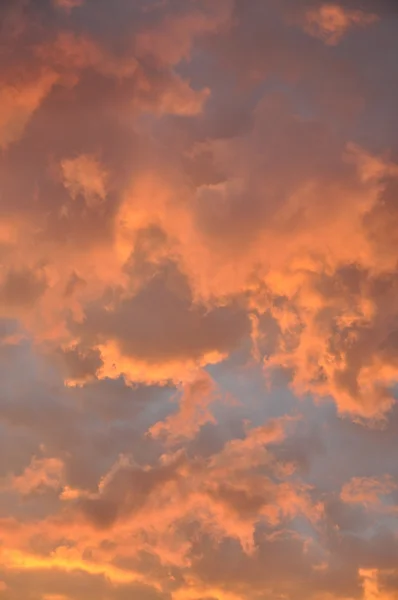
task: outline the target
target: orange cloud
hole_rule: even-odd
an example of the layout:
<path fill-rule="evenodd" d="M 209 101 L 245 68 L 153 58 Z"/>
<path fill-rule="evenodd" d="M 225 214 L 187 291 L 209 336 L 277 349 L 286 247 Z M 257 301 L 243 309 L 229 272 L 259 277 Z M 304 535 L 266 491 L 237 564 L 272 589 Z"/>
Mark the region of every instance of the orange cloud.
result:
<path fill-rule="evenodd" d="M 258 600 L 265 598 L 323 600 L 395 598 L 397 588 L 397 468 L 394 459 L 397 428 L 398 333 L 397 234 L 398 165 L 394 123 L 398 92 L 394 77 L 398 35 L 393 3 L 349 0 L 326 4 L 318 0 L 191 0 L 80 1 L 76 0 L 10 0 L 0 3 L 0 593 L 7 600 L 185 600 Z"/>
<path fill-rule="evenodd" d="M 156 423 L 148 432 L 155 437 L 164 437 L 169 441 L 174 442 L 180 439 L 195 437 L 201 427 L 206 423 L 214 423 L 215 420 L 209 409 L 209 406 L 215 398 L 215 384 L 205 371 L 192 381 L 187 383 L 182 390 L 182 395 L 178 412 L 170 416 L 163 422 Z"/>
<path fill-rule="evenodd" d="M 0 93 L 0 147 L 3 151 L 11 144 L 19 140 L 23 133 L 30 119 L 57 80 L 57 74 L 49 70 L 45 70 L 39 76 L 37 80 L 14 83 L 10 83 L 3 85 Z"/>
<path fill-rule="evenodd" d="M 360 10 L 354 10 L 346 9 L 338 4 L 323 4 L 318 8 L 309 10 L 306 14 L 306 23 L 305 28 L 308 33 L 323 40 L 327 45 L 334 45 L 338 44 L 345 34 L 353 27 L 365 27 L 374 23 L 379 18 L 374 14 L 366 13 Z"/>
<path fill-rule="evenodd" d="M 53 489 L 57 490 L 61 486 L 63 463 L 58 459 L 41 459 L 33 458 L 31 463 L 20 476 L 14 477 L 11 484 L 13 488 L 22 495 L 28 495 L 35 492 L 40 492 L 40 490 Z"/>
<path fill-rule="evenodd" d="M 70 551 L 66 548 L 59 548 L 51 558 L 44 558 L 14 551 L 8 551 L 7 557 L 3 557 L 3 562 L 8 568 L 18 571 L 34 571 L 58 569 L 68 572 L 77 571 L 82 571 L 91 575 L 103 575 L 111 581 L 118 584 L 140 581 L 141 579 L 134 576 L 131 572 L 127 573 L 120 569 L 107 565 L 93 564 L 88 561 L 81 560 L 81 558 L 72 551 Z"/>
<path fill-rule="evenodd" d="M 341 494 L 341 499 L 345 502 L 359 504 L 366 507 L 374 507 L 381 506 L 381 501 L 380 497 L 390 494 L 398 486 L 389 475 L 382 478 L 377 479 L 367 478 L 355 478 L 343 487 Z"/>
<path fill-rule="evenodd" d="M 106 197 L 107 175 L 101 168 L 100 164 L 94 157 L 86 155 L 82 155 L 75 158 L 65 159 L 61 162 L 61 167 L 64 185 L 70 193 L 71 197 L 75 200 L 80 193 L 83 196 L 88 207 L 92 208 L 104 201 Z"/>
<path fill-rule="evenodd" d="M 84 0 L 53 0 L 55 5 L 56 6 L 60 8 L 67 10 L 65 11 L 69 11 L 72 9 L 83 5 L 84 4 Z"/>

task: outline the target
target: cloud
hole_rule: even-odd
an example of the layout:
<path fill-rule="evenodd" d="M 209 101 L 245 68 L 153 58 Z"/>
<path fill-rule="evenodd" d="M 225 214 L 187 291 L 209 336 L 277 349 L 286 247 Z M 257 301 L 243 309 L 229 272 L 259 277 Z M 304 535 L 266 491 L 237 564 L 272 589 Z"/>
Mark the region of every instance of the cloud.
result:
<path fill-rule="evenodd" d="M 86 155 L 82 155 L 76 158 L 62 160 L 61 167 L 65 186 L 74 200 L 81 194 L 84 198 L 86 203 L 89 208 L 94 207 L 105 200 L 106 196 L 106 182 L 107 178 L 106 173 L 103 173 L 101 167 L 95 157 L 91 157 Z"/>
<path fill-rule="evenodd" d="M 3 305 L 17 308 L 32 305 L 44 294 L 47 288 L 47 284 L 45 272 L 41 272 L 41 269 L 33 270 L 26 269 L 18 270 L 10 269 L 3 280 L 0 289 L 0 298 Z"/>
<path fill-rule="evenodd" d="M 41 74 L 37 80 L 23 82 L 19 82 L 16 85 L 10 84 L 3 86 L 0 95 L 1 118 L 0 123 L 0 147 L 4 150 L 12 143 L 18 141 L 23 134 L 26 127 L 30 119 L 57 80 L 55 73 L 48 71 Z"/>
<path fill-rule="evenodd" d="M 380 479 L 362 478 L 355 478 L 350 482 L 344 486 L 341 492 L 341 497 L 344 502 L 351 503 L 360 504 L 365 507 L 370 506 L 378 506 L 380 503 L 380 496 L 387 495 L 396 488 L 396 484 L 390 476 L 386 476 Z"/>
<path fill-rule="evenodd" d="M 329 4 L 325 3 L 318 8 L 309 9 L 306 14 L 305 18 L 306 22 L 305 26 L 305 30 L 312 35 L 321 39 L 331 46 L 339 43 L 339 42 L 349 29 L 353 27 L 365 27 L 374 23 L 377 19 L 376 15 L 357 10 L 344 9 L 340 4 Z"/>
<path fill-rule="evenodd" d="M 67 11 L 69 11 L 73 9 L 74 8 L 82 6 L 84 2 L 84 0 L 54 0 L 54 4 L 58 7 Z"/>
<path fill-rule="evenodd" d="M 397 7 L 389 0 L 301 0 L 112 0 L 7 0 L 0 3 L 0 485 L 0 596 L 8 600 L 258 600 L 269 598 L 328 600 L 395 598 L 397 589 L 397 466 L 395 456 L 397 425 L 397 205 L 398 157 L 394 124 L 396 104 Z"/>
<path fill-rule="evenodd" d="M 102 366 L 103 364 L 99 351 L 94 350 L 90 348 L 86 349 L 73 346 L 72 347 L 60 348 L 58 355 L 60 361 L 66 377 L 65 382 L 71 384 L 84 382 L 94 378 Z"/>
<path fill-rule="evenodd" d="M 183 389 L 178 412 L 171 415 L 163 422 L 158 422 L 150 429 L 149 433 L 155 437 L 164 437 L 172 442 L 181 439 L 194 437 L 205 423 L 214 423 L 215 420 L 209 409 L 209 405 L 215 400 L 215 384 L 205 371 L 192 381 L 186 384 Z"/>
<path fill-rule="evenodd" d="M 33 458 L 31 463 L 20 476 L 14 477 L 11 486 L 22 495 L 28 495 L 32 493 L 47 489 L 55 489 L 59 488 L 62 475 L 63 464 L 57 459 L 39 459 Z"/>
<path fill-rule="evenodd" d="M 186 279 L 175 265 L 167 263 L 154 271 L 152 277 L 135 294 L 123 293 L 117 289 L 109 290 L 109 307 L 105 309 L 102 297 L 85 308 L 82 321 L 73 324 L 72 329 L 86 344 L 98 346 L 106 363 L 113 357 L 107 353 L 114 343 L 117 350 L 114 360 L 118 361 L 118 354 L 130 358 L 134 370 L 134 361 L 146 367 L 149 374 L 151 365 L 156 366 L 170 365 L 169 379 L 176 378 L 176 368 L 184 368 L 185 363 L 191 370 L 195 365 L 200 366 L 213 356 L 215 362 L 239 344 L 247 330 L 248 324 L 244 312 L 240 310 L 237 302 L 207 310 L 205 305 L 195 304 Z M 129 371 L 125 371 L 126 376 L 130 377 Z"/>

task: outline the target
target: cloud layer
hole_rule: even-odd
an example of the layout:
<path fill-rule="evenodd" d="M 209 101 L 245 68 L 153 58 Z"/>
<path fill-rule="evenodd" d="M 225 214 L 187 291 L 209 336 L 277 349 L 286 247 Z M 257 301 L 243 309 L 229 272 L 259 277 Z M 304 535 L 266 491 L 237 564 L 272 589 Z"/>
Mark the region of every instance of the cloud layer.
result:
<path fill-rule="evenodd" d="M 398 594 L 397 466 L 396 460 L 398 353 L 398 279 L 397 275 L 398 155 L 395 115 L 398 96 L 395 61 L 398 50 L 398 12 L 393 1 L 321 0 L 5 0 L 0 11 L 0 600 L 262 600 L 268 598 L 323 600 L 393 600 Z"/>

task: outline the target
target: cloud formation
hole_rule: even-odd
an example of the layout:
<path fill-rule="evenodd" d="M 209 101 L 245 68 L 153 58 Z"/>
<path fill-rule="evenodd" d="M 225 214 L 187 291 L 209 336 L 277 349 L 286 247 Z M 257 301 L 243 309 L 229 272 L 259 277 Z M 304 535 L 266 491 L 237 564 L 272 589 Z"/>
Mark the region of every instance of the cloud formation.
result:
<path fill-rule="evenodd" d="M 395 458 L 397 426 L 398 337 L 397 234 L 398 150 L 396 133 L 398 22 L 397 4 L 388 0 L 216 0 L 4 0 L 0 10 L 0 600 L 261 600 L 268 598 L 323 600 L 392 600 L 397 596 L 398 471 Z"/>

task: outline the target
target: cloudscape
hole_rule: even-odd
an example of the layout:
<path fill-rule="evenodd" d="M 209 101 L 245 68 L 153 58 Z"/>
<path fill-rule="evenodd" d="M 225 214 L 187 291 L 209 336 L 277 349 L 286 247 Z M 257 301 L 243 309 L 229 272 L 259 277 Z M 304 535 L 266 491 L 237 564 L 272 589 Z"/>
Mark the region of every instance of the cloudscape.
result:
<path fill-rule="evenodd" d="M 398 3 L 385 0 L 1 0 L 0 11 L 0 600 L 398 600 Z"/>

